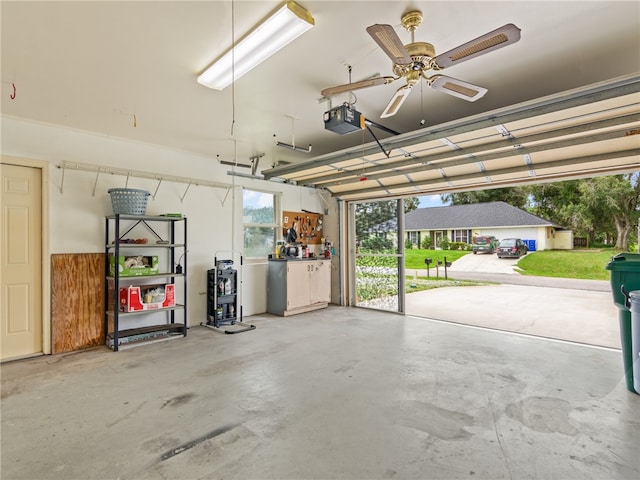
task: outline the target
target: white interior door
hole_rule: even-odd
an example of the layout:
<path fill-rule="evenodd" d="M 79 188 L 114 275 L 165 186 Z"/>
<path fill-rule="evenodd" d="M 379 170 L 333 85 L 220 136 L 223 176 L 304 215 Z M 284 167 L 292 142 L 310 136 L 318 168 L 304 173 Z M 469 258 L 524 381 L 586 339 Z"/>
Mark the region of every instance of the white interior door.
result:
<path fill-rule="evenodd" d="M 0 164 L 1 191 L 0 206 L 0 255 L 1 259 L 0 282 L 1 293 L 0 314 L 0 360 L 14 358 L 43 352 L 42 327 L 42 181 L 41 169 L 14 165 Z"/>

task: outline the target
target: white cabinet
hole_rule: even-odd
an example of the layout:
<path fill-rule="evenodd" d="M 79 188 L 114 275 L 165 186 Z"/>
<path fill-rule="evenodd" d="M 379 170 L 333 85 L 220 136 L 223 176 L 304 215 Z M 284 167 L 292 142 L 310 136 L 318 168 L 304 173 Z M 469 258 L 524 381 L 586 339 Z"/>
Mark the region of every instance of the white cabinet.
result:
<path fill-rule="evenodd" d="M 309 301 L 311 304 L 323 302 L 329 304 L 331 297 L 331 264 L 330 260 L 319 260 L 310 265 L 309 276 Z"/>
<path fill-rule="evenodd" d="M 331 297 L 331 262 L 327 259 L 302 259 L 298 260 L 269 260 L 267 311 L 273 314 L 284 316 L 296 314 L 327 307 Z"/>

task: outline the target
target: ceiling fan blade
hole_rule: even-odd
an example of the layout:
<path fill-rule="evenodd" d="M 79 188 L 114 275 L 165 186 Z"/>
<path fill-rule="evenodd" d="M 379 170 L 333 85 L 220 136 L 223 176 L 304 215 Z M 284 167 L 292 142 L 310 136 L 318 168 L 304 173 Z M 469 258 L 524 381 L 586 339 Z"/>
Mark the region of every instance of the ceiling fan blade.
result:
<path fill-rule="evenodd" d="M 395 64 L 407 65 L 412 63 L 410 55 L 392 26 L 385 24 L 376 24 L 370 26 L 366 29 L 373 39 Z"/>
<path fill-rule="evenodd" d="M 435 57 L 434 61 L 437 66 L 442 69 L 462 62 L 490 52 L 517 42 L 520 38 L 520 29 L 513 24 L 507 24 L 499 28 Z"/>
<path fill-rule="evenodd" d="M 379 85 L 387 84 L 394 81 L 396 77 L 384 76 L 352 83 L 345 84 L 326 88 L 321 91 L 321 95 L 325 97 L 331 97 L 338 94 Z"/>
<path fill-rule="evenodd" d="M 386 118 L 395 115 L 404 102 L 411 91 L 413 85 L 406 84 L 408 85 L 403 86 L 398 89 L 381 115 L 380 118 Z"/>
<path fill-rule="evenodd" d="M 487 93 L 487 89 L 482 87 L 447 76 L 443 75 L 435 75 L 428 80 L 430 87 L 456 97 L 469 101 L 475 101 L 483 97 Z"/>

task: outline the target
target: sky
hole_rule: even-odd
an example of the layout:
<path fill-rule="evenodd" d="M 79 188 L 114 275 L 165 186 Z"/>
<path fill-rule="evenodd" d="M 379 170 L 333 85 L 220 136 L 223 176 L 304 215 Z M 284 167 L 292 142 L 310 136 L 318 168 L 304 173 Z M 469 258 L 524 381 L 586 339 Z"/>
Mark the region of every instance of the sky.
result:
<path fill-rule="evenodd" d="M 419 208 L 439 207 L 444 205 L 441 200 L 439 195 L 430 195 L 428 196 L 424 196 L 418 197 L 420 201 Z"/>

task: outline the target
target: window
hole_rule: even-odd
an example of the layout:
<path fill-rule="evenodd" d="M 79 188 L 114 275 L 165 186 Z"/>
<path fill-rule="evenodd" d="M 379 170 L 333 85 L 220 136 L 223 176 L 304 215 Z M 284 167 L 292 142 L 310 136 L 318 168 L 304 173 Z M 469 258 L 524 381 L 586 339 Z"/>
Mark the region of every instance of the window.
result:
<path fill-rule="evenodd" d="M 415 231 L 409 231 L 407 233 L 409 241 L 414 245 L 419 245 L 419 232 Z"/>
<path fill-rule="evenodd" d="M 273 252 L 275 247 L 277 234 L 280 228 L 278 220 L 279 216 L 279 197 L 273 193 L 269 193 L 249 190 L 244 189 L 243 192 L 243 214 L 244 256 L 247 258 L 259 258 L 266 259 L 269 254 Z"/>
<path fill-rule="evenodd" d="M 470 243 L 469 240 L 469 230 L 454 230 L 453 233 L 453 241 L 456 242 Z"/>

